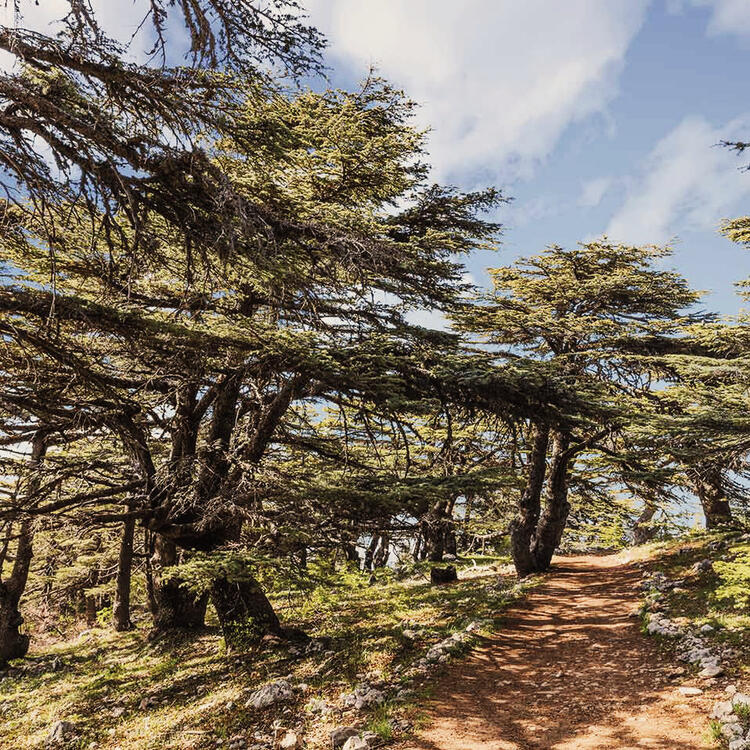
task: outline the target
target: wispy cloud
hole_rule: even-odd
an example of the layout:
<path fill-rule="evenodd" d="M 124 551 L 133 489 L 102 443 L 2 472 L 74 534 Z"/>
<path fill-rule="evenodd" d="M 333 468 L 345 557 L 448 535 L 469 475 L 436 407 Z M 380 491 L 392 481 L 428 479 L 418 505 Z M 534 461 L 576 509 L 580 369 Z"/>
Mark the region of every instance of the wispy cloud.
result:
<path fill-rule="evenodd" d="M 613 185 L 614 181 L 612 177 L 600 177 L 583 182 L 581 193 L 577 204 L 585 208 L 593 208 L 599 205 L 604 197 Z"/>
<path fill-rule="evenodd" d="M 564 3 L 551 3 L 547 0 L 393 0 L 312 0 L 308 5 L 313 21 L 330 37 L 335 66 L 361 76 L 371 62 L 422 105 L 420 122 L 433 128 L 430 141 L 433 162 L 441 179 L 464 178 L 470 174 L 502 180 L 530 175 L 538 162 L 549 155 L 568 126 L 604 111 L 617 93 L 617 82 L 629 46 L 643 23 L 648 0 L 569 0 Z"/>
<path fill-rule="evenodd" d="M 711 11 L 706 31 L 711 35 L 727 34 L 750 37 L 750 2 L 746 0 L 669 0 L 669 6 L 673 12 L 683 12 L 690 7 L 705 8 Z"/>
<path fill-rule="evenodd" d="M 624 202 L 608 224 L 607 233 L 612 239 L 633 243 L 664 243 L 677 232 L 701 229 L 716 229 L 722 219 L 747 209 L 746 203 L 750 198 L 750 175 L 739 170 L 740 163 L 735 154 L 717 145 L 720 141 L 740 138 L 750 132 L 750 113 L 719 127 L 714 127 L 703 117 L 691 116 L 684 119 L 654 147 L 637 174 L 633 175 Z"/>

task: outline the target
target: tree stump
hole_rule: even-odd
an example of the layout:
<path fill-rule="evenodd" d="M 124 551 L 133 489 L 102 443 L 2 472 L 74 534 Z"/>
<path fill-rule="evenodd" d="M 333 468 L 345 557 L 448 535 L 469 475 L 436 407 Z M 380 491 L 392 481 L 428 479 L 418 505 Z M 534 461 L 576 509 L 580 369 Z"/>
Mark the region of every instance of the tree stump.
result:
<path fill-rule="evenodd" d="M 450 565 L 443 567 L 433 567 L 430 572 L 431 584 L 445 584 L 458 582 L 456 566 Z"/>

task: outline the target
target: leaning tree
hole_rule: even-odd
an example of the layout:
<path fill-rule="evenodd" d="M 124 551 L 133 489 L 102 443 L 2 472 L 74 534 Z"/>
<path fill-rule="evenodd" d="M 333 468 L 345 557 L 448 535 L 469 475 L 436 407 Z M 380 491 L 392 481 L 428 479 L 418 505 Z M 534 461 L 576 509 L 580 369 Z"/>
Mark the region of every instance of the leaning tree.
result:
<path fill-rule="evenodd" d="M 569 475 L 576 457 L 612 444 L 613 435 L 647 409 L 651 372 L 647 363 L 631 353 L 635 343 L 653 336 L 671 337 L 692 320 L 683 310 L 698 298 L 679 274 L 659 269 L 657 264 L 670 254 L 668 248 L 619 246 L 603 239 L 568 250 L 553 245 L 540 255 L 519 260 L 514 265 L 491 270 L 494 292 L 474 304 L 466 305 L 457 317 L 457 325 L 497 350 L 499 362 L 525 361 L 534 363 L 542 377 L 575 393 L 575 403 L 559 403 L 557 413 L 542 412 L 525 420 L 527 462 L 525 487 L 518 498 L 518 514 L 511 526 L 511 541 L 514 560 L 519 576 L 548 569 L 571 512 L 568 496 Z"/>
<path fill-rule="evenodd" d="M 215 146 L 216 163 L 241 198 L 274 218 L 274 226 L 247 224 L 240 210 L 234 222 L 233 247 L 196 248 L 182 229 L 153 211 L 141 228 L 122 227 L 123 241 L 104 232 L 73 205 L 59 204 L 54 224 L 31 221 L 27 213 L 10 210 L 3 238 L 17 273 L 0 291 L 0 329 L 10 339 L 30 347 L 80 383 L 131 460 L 132 481 L 141 483 L 131 511 L 154 535 L 162 573 L 156 596 L 156 622 L 160 629 L 201 622 L 207 594 L 211 596 L 230 644 L 242 633 L 282 632 L 278 619 L 250 569 L 229 558 L 243 546 L 245 521 L 265 508 L 263 468 L 274 456 L 277 437 L 294 432 L 302 411 L 339 398 L 382 403 L 408 397 L 430 381 L 425 376 L 412 383 L 407 376 L 435 360 L 435 336 L 405 323 L 404 312 L 410 306 L 447 308 L 462 289 L 462 269 L 454 257 L 492 239 L 497 227 L 476 216 L 500 200 L 494 191 L 465 195 L 425 184 L 425 168 L 420 162 L 422 136 L 408 124 L 412 105 L 383 83 L 371 78 L 359 92 L 306 93 L 293 97 L 254 93 L 245 103 L 239 126 L 259 147 L 246 151 L 246 138 L 226 138 Z M 164 570 L 194 551 L 214 554 L 215 567 L 197 602 L 180 579 Z M 132 241 L 138 231 L 148 242 Z"/>

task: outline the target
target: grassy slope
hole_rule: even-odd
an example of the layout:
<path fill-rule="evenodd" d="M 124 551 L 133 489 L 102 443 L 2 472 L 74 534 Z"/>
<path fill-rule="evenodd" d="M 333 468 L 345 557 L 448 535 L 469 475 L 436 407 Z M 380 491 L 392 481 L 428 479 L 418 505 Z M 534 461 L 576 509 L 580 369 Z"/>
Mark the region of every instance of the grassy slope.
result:
<path fill-rule="evenodd" d="M 735 534 L 710 534 L 702 533 L 684 539 L 650 545 L 635 551 L 635 558 L 642 560 L 650 572 L 662 571 L 670 580 L 680 579 L 684 582 L 677 589 L 664 592 L 661 599 L 664 614 L 681 624 L 691 624 L 695 626 L 710 625 L 716 630 L 702 636 L 709 647 L 729 647 L 734 650 L 734 658 L 724 662 L 725 674 L 719 679 L 719 687 L 731 683 L 741 692 L 750 693 L 750 610 L 740 602 L 716 597 L 723 580 L 713 571 L 697 572 L 693 566 L 702 560 L 730 561 L 747 552 L 750 545 Z M 707 732 L 720 747 L 727 747 L 727 740 L 719 734 L 721 725 L 707 720 Z M 674 649 L 676 643 L 671 639 L 657 636 L 668 651 Z M 689 671 L 698 672 L 700 667 L 682 664 Z M 750 715 L 743 723 L 750 728 Z M 720 700 L 727 700 L 727 695 L 720 693 Z"/>
<path fill-rule="evenodd" d="M 679 540 L 650 545 L 642 549 L 641 556 L 645 554 L 649 557 L 648 570 L 663 572 L 670 580 L 683 579 L 684 583 L 675 590 L 664 592 L 663 597 L 664 611 L 668 618 L 695 625 L 711 624 L 716 630 L 705 637 L 708 642 L 727 643 L 737 650 L 738 658 L 734 666 L 736 675 L 750 678 L 750 611 L 744 607 L 737 607 L 732 600 L 717 598 L 716 593 L 721 583 L 720 577 L 713 571 L 699 573 L 693 570 L 693 565 L 707 558 L 713 562 L 733 559 L 748 548 L 749 544 L 733 535 L 701 533 Z"/>
<path fill-rule="evenodd" d="M 168 643 L 147 643 L 144 629 L 122 635 L 98 628 L 35 651 L 0 682 L 0 748 L 17 750 L 41 746 L 51 724 L 60 719 L 74 722 L 81 730 L 81 749 L 96 741 L 100 748 L 143 750 L 154 748 L 195 748 L 224 747 L 228 738 L 243 731 L 251 744 L 254 731 L 269 732 L 275 719 L 290 727 L 304 724 L 309 747 L 323 746 L 328 728 L 353 718 L 335 713 L 323 720 L 304 709 L 310 698 L 325 698 L 333 703 L 364 673 L 373 672 L 395 681 L 394 667 L 410 664 L 443 636 L 475 619 L 494 618 L 515 593 L 513 576 L 499 574 L 487 565 L 465 571 L 459 584 L 437 588 L 420 581 L 396 582 L 391 580 L 370 587 L 363 576 L 352 574 L 337 589 L 320 588 L 303 599 L 277 601 L 287 608 L 285 619 L 304 628 L 309 634 L 332 639 L 319 653 L 297 654 L 284 644 L 273 645 L 245 654 L 223 654 L 220 634 L 210 629 L 199 637 Z M 293 703 L 259 712 L 244 707 L 249 691 L 270 679 L 291 674 L 310 688 Z M 385 736 L 391 731 L 388 714 L 410 715 L 415 720 L 415 708 L 386 705 L 369 718 L 370 727 Z M 423 634 L 414 642 L 402 635 L 404 627 L 418 629 Z M 141 709 L 142 699 L 151 699 L 153 705 Z"/>

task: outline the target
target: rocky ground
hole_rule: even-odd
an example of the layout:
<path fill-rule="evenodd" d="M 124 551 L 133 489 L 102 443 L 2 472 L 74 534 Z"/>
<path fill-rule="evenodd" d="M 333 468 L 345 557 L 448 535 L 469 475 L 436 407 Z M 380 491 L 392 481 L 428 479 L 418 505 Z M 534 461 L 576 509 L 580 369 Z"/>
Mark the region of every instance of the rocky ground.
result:
<path fill-rule="evenodd" d="M 286 616 L 314 636 L 303 648 L 269 638 L 256 652 L 222 655 L 219 636 L 213 629 L 186 641 L 147 643 L 144 631 L 119 636 L 100 628 L 48 646 L 0 675 L 0 749 L 71 747 L 122 750 L 285 750 L 327 748 L 354 750 L 388 747 L 412 750 L 552 750 L 660 748 L 750 750 L 750 618 L 716 600 L 713 561 L 730 558 L 743 539 L 707 536 L 619 553 L 558 558 L 551 576 L 518 584 L 507 564 L 464 565 L 459 583 L 439 588 L 418 580 L 371 585 L 356 576 L 337 591 L 317 591 Z"/>
<path fill-rule="evenodd" d="M 351 575 L 337 589 L 321 588 L 294 601 L 278 599 L 287 621 L 306 630 L 313 637 L 303 648 L 269 638 L 258 649 L 245 654 L 223 654 L 218 630 L 211 628 L 197 638 L 148 643 L 145 626 L 133 633 L 116 634 L 103 627 L 91 629 L 32 651 L 30 657 L 0 674 L 0 746 L 3 750 L 50 747 L 67 747 L 115 750 L 187 749 L 257 750 L 331 747 L 333 730 L 337 747 L 349 742 L 348 750 L 389 743 L 409 733 L 419 717 L 419 703 L 433 676 L 469 650 L 483 628 L 490 629 L 503 608 L 534 582 L 519 586 L 505 560 L 462 561 L 459 583 L 442 587 L 432 586 L 422 578 L 400 581 L 389 578 L 370 586 L 367 576 Z"/>
<path fill-rule="evenodd" d="M 692 750 L 723 745 L 734 750 L 745 750 L 750 714 L 746 696 L 748 653 L 747 623 L 717 614 L 711 593 L 714 584 L 711 559 L 730 553 L 729 542 L 701 540 L 681 545 L 670 545 L 617 555 L 558 559 L 550 579 L 506 613 L 505 623 L 475 653 L 438 682 L 428 713 L 428 726 L 400 748 L 404 750 L 555 750 L 661 748 Z"/>

